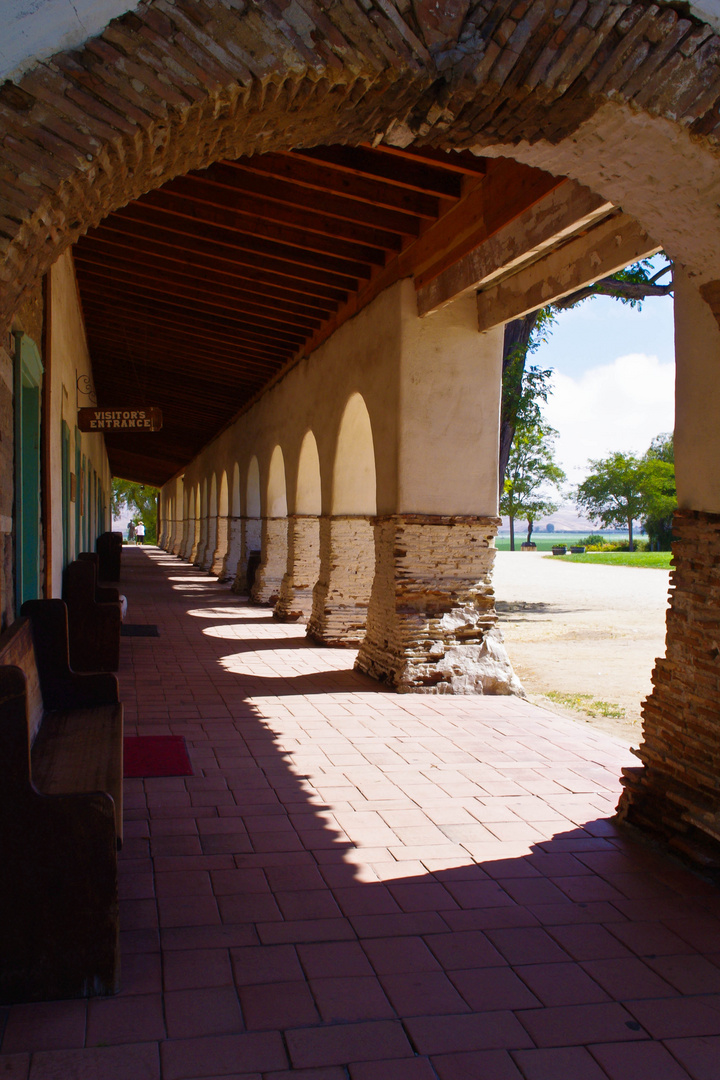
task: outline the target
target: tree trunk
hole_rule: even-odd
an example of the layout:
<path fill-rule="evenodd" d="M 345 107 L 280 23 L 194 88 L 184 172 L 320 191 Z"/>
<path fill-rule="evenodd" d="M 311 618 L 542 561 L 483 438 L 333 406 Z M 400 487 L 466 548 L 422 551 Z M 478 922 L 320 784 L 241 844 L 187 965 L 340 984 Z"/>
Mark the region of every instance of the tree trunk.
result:
<path fill-rule="evenodd" d="M 628 520 L 629 540 L 629 551 L 631 552 L 634 550 L 633 545 L 633 522 L 631 516 Z"/>
<path fill-rule="evenodd" d="M 513 551 L 515 550 L 514 534 L 514 516 L 509 516 L 510 542 L 510 550 Z"/>
<path fill-rule="evenodd" d="M 499 460 L 499 491 L 501 495 L 515 428 L 517 403 L 520 395 L 527 351 L 529 340 L 540 313 L 539 310 L 505 324 L 502 369 L 502 393 L 500 427 Z"/>

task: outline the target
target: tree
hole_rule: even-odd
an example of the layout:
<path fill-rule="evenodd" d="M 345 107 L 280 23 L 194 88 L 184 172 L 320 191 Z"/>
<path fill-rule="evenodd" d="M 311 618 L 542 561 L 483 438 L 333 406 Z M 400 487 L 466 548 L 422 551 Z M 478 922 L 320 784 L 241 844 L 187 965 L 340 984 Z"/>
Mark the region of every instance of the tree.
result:
<path fill-rule="evenodd" d="M 111 504 L 113 517 L 118 517 L 123 507 L 127 507 L 137 518 L 142 520 L 146 530 L 146 540 L 150 543 L 156 543 L 157 537 L 157 503 L 158 489 L 154 487 L 120 479 L 112 479 L 112 497 Z"/>
<path fill-rule="evenodd" d="M 658 284 L 661 279 L 673 270 L 673 264 L 669 261 L 657 272 L 653 274 L 651 260 L 645 259 L 577 291 L 554 303 L 506 324 L 504 335 L 502 375 L 502 393 L 500 427 L 499 472 L 499 490 L 502 495 L 505 475 L 516 425 L 517 410 L 516 405 L 521 392 L 528 353 L 534 353 L 548 338 L 559 313 L 597 295 L 609 295 L 630 306 L 640 308 L 645 297 L 673 294 L 673 278 L 665 285 Z M 540 381 L 538 388 L 543 389 Z M 547 400 L 547 394 L 541 400 Z"/>
<path fill-rule="evenodd" d="M 509 517 L 510 531 L 510 548 L 514 550 L 514 524 L 516 518 L 524 518 L 528 521 L 527 542 L 530 542 L 535 520 L 540 516 L 554 512 L 558 505 L 551 497 L 548 488 L 558 488 L 566 479 L 564 472 L 554 461 L 554 444 L 557 433 L 543 418 L 539 401 L 546 400 L 549 391 L 549 373 L 532 368 L 524 373 L 515 408 L 515 433 L 510 450 L 500 503 L 501 512 Z M 539 395 L 535 388 L 541 387 Z"/>
<path fill-rule="evenodd" d="M 607 458 L 589 461 L 591 472 L 583 483 L 577 488 L 576 501 L 579 510 L 584 511 L 595 524 L 602 524 L 605 528 L 628 527 L 629 547 L 633 551 L 633 522 L 642 516 L 646 506 L 644 491 L 645 473 L 645 463 L 634 455 L 616 452 Z"/>
<path fill-rule="evenodd" d="M 661 434 L 654 438 L 645 456 L 648 474 L 646 492 L 647 499 L 646 514 L 643 524 L 652 547 L 661 550 L 671 550 L 673 517 L 677 504 L 674 464 L 674 440 L 672 434 Z"/>

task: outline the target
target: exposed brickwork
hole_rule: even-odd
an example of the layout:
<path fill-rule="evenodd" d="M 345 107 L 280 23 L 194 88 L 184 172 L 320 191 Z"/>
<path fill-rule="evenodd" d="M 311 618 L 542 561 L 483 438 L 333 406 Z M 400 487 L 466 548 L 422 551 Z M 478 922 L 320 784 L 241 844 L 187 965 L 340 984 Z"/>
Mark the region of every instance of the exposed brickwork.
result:
<path fill-rule="evenodd" d="M 313 515 L 293 515 L 288 518 L 288 570 L 283 578 L 279 598 L 274 610 L 275 616 L 282 621 L 306 621 L 311 617 L 313 601 L 313 590 L 319 576 L 320 568 L 319 539 L 319 518 Z"/>
<path fill-rule="evenodd" d="M 170 540 L 169 551 L 175 555 L 181 555 L 184 539 L 185 522 L 178 518 L 173 525 L 173 531 Z"/>
<path fill-rule="evenodd" d="M 368 606 L 375 569 L 375 557 L 372 519 L 368 517 L 323 517 L 319 519 L 320 574 L 313 591 L 313 608 L 307 631 L 310 637 L 325 644 L 337 646 L 357 647 L 364 638 Z"/>
<path fill-rule="evenodd" d="M 250 594 L 253 602 L 274 605 L 279 596 L 281 584 L 287 568 L 287 518 L 264 518 L 262 522 L 262 560 L 256 574 Z"/>
<path fill-rule="evenodd" d="M 491 572 L 495 554 L 493 542 L 500 519 L 492 517 L 433 517 L 422 515 L 397 515 L 375 519 L 376 573 L 368 614 L 367 633 L 359 652 L 356 667 L 402 691 L 512 693 L 521 691 L 501 646 L 494 603 Z"/>
<path fill-rule="evenodd" d="M 716 106 L 720 93 L 720 38 L 699 22 L 645 0 L 536 0 L 510 4 L 505 0 L 476 0 L 468 5 L 452 3 L 443 14 L 383 0 L 346 0 L 326 7 L 311 0 L 289 0 L 279 8 L 263 0 L 245 8 L 198 0 L 182 5 L 166 0 L 146 0 L 80 49 L 58 54 L 0 91 L 0 137 L 4 164 L 0 179 L 0 279 L 5 285 L 0 327 L 8 320 L 23 290 L 37 280 L 67 245 L 117 207 L 178 174 L 225 157 L 329 141 L 357 143 L 388 131 L 390 141 L 460 146 L 568 137 L 603 101 L 616 100 L 668 119 L 717 144 L 720 121 Z"/>
<path fill-rule="evenodd" d="M 194 549 L 191 561 L 199 567 L 203 567 L 205 561 L 208 542 L 208 517 L 203 517 L 198 520 L 196 528 L 197 543 L 194 545 Z"/>
<path fill-rule="evenodd" d="M 720 515 L 687 511 L 675 515 L 673 553 L 675 567 L 670 576 L 671 604 L 667 617 L 667 657 L 658 659 L 652 676 L 653 690 L 643 705 L 643 740 L 637 753 L 644 767 L 625 771 L 625 790 L 618 808 L 622 819 L 658 832 L 686 854 L 720 868 L 720 751 L 718 705 L 720 698 Z"/>
<path fill-rule="evenodd" d="M 227 517 L 217 516 L 215 520 L 214 530 L 215 534 L 215 542 L 209 569 L 212 574 L 220 578 L 222 573 L 228 546 L 228 521 Z"/>
<path fill-rule="evenodd" d="M 241 527 L 240 555 L 237 566 L 235 579 L 232 587 L 233 591 L 241 595 L 248 595 L 247 580 L 247 572 L 248 560 L 252 551 L 261 551 L 261 530 L 262 524 L 260 518 L 241 518 Z"/>
<path fill-rule="evenodd" d="M 220 580 L 234 582 L 237 573 L 242 547 L 242 520 L 236 516 L 227 518 L 228 526 L 228 538 L 227 549 L 220 573 Z"/>

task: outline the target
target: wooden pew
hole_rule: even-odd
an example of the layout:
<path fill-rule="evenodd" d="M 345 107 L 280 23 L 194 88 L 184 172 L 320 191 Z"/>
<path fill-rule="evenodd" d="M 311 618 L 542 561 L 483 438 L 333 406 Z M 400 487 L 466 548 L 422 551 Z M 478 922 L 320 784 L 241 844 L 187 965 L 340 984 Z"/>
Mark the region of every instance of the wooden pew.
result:
<path fill-rule="evenodd" d="M 108 674 L 77 674 L 68 667 L 67 609 L 61 600 L 27 601 L 20 617 L 0 639 L 0 1003 L 110 994 L 119 989 L 117 851 L 122 839 L 122 755 L 123 715 L 116 676 Z"/>
<path fill-rule="evenodd" d="M 123 539 L 121 532 L 105 532 L 96 539 L 96 551 L 99 557 L 100 565 L 98 577 L 100 581 L 116 582 L 120 580 Z"/>
<path fill-rule="evenodd" d="M 78 559 L 67 566 L 63 572 L 62 598 L 67 603 L 69 634 L 70 666 L 77 672 L 100 672 L 117 671 L 119 664 L 121 605 L 119 600 L 96 602 L 96 570 L 93 561 L 85 559 Z"/>

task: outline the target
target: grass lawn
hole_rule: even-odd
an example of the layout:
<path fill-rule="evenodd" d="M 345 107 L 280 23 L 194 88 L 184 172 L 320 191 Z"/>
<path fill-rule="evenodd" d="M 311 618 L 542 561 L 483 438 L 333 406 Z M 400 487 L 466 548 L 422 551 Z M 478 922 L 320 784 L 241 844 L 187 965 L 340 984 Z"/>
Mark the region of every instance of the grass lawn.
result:
<path fill-rule="evenodd" d="M 651 568 L 670 569 L 672 556 L 671 552 L 587 552 L 583 555 L 545 556 L 559 561 L 600 564 L 605 565 Z"/>

